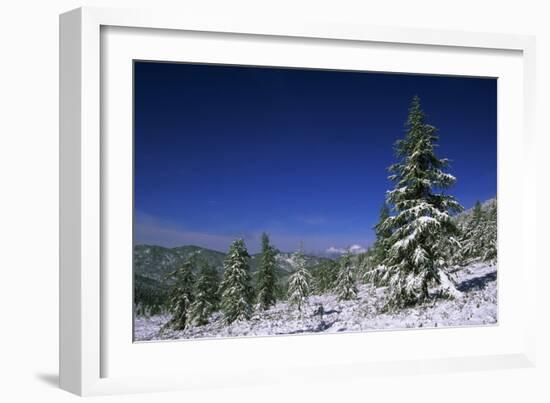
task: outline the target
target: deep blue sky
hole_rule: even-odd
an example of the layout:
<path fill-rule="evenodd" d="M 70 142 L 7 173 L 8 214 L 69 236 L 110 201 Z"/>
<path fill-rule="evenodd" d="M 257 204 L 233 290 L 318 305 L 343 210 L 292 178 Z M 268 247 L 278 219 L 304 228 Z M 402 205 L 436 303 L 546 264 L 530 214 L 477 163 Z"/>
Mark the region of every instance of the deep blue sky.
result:
<path fill-rule="evenodd" d="M 307 252 L 321 252 L 331 247 L 342 248 L 356 244 L 366 248 L 374 239 L 373 230 L 385 192 L 393 186 L 387 179 L 387 167 L 394 162 L 393 143 L 403 136 L 408 107 L 413 95 L 419 95 L 428 122 L 439 129 L 438 156 L 453 160 L 449 172 L 458 178 L 457 184 L 449 191 L 468 209 L 477 199 L 484 200 L 496 196 L 496 79 L 491 79 L 245 67 L 143 62 L 135 62 L 135 242 L 172 246 L 192 244 L 224 251 L 234 237 L 244 237 L 252 253 L 258 250 L 260 232 L 267 230 L 276 246 L 285 251 L 295 250 L 302 239 Z"/>

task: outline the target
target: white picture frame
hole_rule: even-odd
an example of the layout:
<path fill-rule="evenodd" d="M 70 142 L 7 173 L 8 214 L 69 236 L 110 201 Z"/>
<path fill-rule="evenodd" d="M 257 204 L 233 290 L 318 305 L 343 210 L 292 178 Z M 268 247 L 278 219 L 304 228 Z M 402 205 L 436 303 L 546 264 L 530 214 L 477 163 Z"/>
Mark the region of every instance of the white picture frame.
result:
<path fill-rule="evenodd" d="M 529 209 L 526 192 L 511 192 L 508 181 L 527 189 L 535 187 L 534 169 L 530 163 L 535 147 L 534 135 L 535 41 L 529 36 L 386 28 L 315 22 L 297 25 L 268 19 L 219 21 L 140 10 L 81 8 L 60 16 L 60 386 L 78 395 L 88 395 L 245 385 L 292 380 L 299 372 L 301 380 L 319 380 L 339 378 L 385 373 L 391 375 L 415 373 L 533 366 L 535 359 L 535 317 L 508 313 L 511 299 L 512 280 L 499 295 L 499 326 L 487 329 L 450 329 L 445 333 L 438 330 L 370 333 L 370 340 L 392 339 L 399 341 L 440 343 L 449 340 L 466 340 L 462 349 L 407 356 L 397 347 L 392 356 L 363 359 L 360 353 L 347 362 L 327 357 L 320 361 L 308 354 L 308 345 L 323 344 L 331 348 L 345 339 L 345 345 L 358 346 L 366 336 L 357 334 L 200 341 L 188 343 L 151 343 L 137 350 L 130 340 L 116 342 L 127 328 L 118 329 L 114 323 L 125 323 L 122 315 L 128 307 L 111 305 L 110 290 L 118 286 L 128 290 L 127 277 L 112 277 L 108 270 L 111 253 L 105 232 L 112 228 L 108 239 L 123 238 L 127 232 L 115 233 L 129 223 L 114 222 L 109 194 L 122 187 L 109 185 L 115 172 L 107 151 L 124 149 L 125 143 L 113 144 L 115 136 L 103 137 L 114 125 L 127 132 L 128 119 L 111 121 L 104 104 L 114 105 L 120 97 L 122 110 L 127 110 L 130 94 L 127 81 L 118 87 L 101 74 L 116 74 L 119 65 L 110 66 L 101 58 L 110 57 L 102 32 L 113 30 L 125 36 L 137 35 L 138 29 L 146 30 L 140 46 L 157 49 L 145 57 L 177 60 L 170 53 L 181 33 L 192 33 L 195 41 L 212 34 L 221 42 L 245 37 L 257 42 L 301 41 L 299 46 L 327 46 L 335 52 L 344 47 L 360 47 L 353 52 L 361 52 L 362 44 L 399 47 L 398 52 L 409 46 L 420 52 L 439 51 L 456 58 L 453 70 L 430 70 L 429 66 L 403 67 L 404 71 L 440 74 L 482 74 L 486 70 L 471 71 L 459 61 L 463 51 L 480 57 L 510 53 L 509 70 L 502 70 L 507 92 L 516 99 L 513 107 L 522 108 L 518 118 L 503 127 L 499 119 L 499 164 L 508 157 L 507 150 L 519 150 L 526 164 L 519 172 L 499 171 L 499 210 L 509 228 L 522 234 L 535 233 L 536 219 L 534 209 Z M 525 236 L 514 250 L 501 253 L 498 260 L 521 265 L 523 278 L 536 275 L 535 242 L 526 242 Z M 205 354 L 222 355 L 227 359 L 237 352 L 247 350 L 251 358 L 232 369 L 221 364 L 213 370 L 209 359 L 197 370 L 185 372 Z M 162 364 L 168 369 L 157 373 L 132 371 L 131 358 L 135 353 Z M 526 312 L 534 312 L 536 284 L 525 282 L 521 296 Z M 491 350 L 486 347 L 470 348 L 468 337 L 486 338 L 487 344 L 496 337 L 506 341 Z M 275 366 L 260 371 L 252 356 L 271 350 Z M 304 353 L 291 362 L 276 361 L 281 352 L 290 348 Z M 214 60 L 199 52 L 202 46 L 189 45 L 197 52 L 194 61 L 224 62 L 229 56 L 220 55 Z M 161 358 L 185 349 L 188 360 L 184 365 Z M 119 40 L 117 56 L 122 65 L 137 55 L 124 51 Z M 130 362 L 129 366 L 110 367 L 116 360 Z M 246 65 L 247 50 L 243 49 L 239 61 Z M 521 208 L 513 219 L 511 212 L 516 207 Z M 392 69 L 381 64 L 379 68 L 385 72 Z M 109 41 L 108 46 L 117 46 L 116 40 Z M 503 224 L 499 215 L 499 235 Z M 304 58 L 298 65 L 309 62 Z"/>

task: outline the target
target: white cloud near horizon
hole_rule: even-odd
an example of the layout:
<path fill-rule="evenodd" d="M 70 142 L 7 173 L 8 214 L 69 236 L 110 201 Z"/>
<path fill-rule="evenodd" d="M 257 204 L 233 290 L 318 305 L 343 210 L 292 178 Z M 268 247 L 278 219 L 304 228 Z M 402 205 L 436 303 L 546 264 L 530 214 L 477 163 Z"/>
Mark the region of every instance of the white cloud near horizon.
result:
<path fill-rule="evenodd" d="M 349 251 L 350 253 L 355 254 L 359 254 L 365 252 L 366 252 L 367 249 L 358 244 L 354 244 L 347 248 L 339 248 L 332 246 L 326 249 L 325 252 L 331 254 L 343 254 Z"/>

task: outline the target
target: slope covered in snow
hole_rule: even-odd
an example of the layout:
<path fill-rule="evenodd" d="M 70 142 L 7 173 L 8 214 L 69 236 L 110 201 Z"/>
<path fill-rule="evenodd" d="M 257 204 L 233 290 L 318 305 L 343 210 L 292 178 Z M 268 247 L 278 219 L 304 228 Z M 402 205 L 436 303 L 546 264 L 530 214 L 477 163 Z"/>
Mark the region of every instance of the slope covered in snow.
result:
<path fill-rule="evenodd" d="M 169 317 L 165 315 L 157 315 L 149 317 L 137 316 L 134 325 L 135 341 L 250 336 L 263 336 L 310 333 L 330 333 L 348 331 L 366 331 L 392 329 L 481 325 L 497 324 L 497 267 L 484 264 L 475 264 L 455 272 L 457 287 L 462 293 L 460 297 L 454 299 L 434 298 L 429 302 L 415 307 L 402 309 L 395 312 L 384 312 L 382 308 L 386 297 L 385 287 L 376 288 L 370 285 L 359 285 L 358 300 L 346 301 L 338 301 L 335 294 L 315 295 L 310 297 L 307 305 L 301 314 L 284 302 L 280 302 L 267 311 L 254 313 L 250 320 L 234 322 L 230 325 L 225 325 L 219 312 L 213 314 L 208 324 L 203 326 L 191 326 L 182 331 L 161 330 L 162 326 L 168 321 Z"/>

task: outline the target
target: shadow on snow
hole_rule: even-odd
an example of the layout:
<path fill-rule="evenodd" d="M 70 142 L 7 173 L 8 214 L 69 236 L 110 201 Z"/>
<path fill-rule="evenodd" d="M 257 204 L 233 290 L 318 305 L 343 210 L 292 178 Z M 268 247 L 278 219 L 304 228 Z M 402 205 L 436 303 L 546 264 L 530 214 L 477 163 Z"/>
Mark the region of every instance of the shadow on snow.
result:
<path fill-rule="evenodd" d="M 467 292 L 475 290 L 481 290 L 485 288 L 488 283 L 497 279 L 497 271 L 491 272 L 481 276 L 464 281 L 457 285 L 457 289 L 462 292 Z"/>

